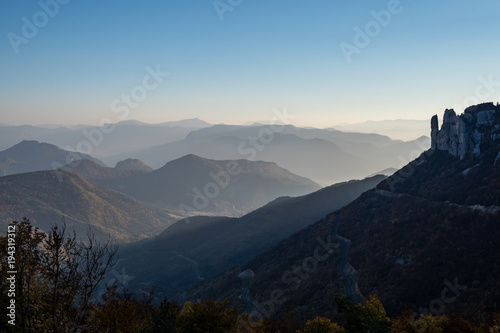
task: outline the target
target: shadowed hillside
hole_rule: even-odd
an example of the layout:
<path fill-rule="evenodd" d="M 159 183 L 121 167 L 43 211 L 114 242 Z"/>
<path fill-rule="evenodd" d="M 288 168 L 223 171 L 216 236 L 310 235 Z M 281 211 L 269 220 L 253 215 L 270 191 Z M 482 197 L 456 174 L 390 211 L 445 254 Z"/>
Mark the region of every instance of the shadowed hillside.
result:
<path fill-rule="evenodd" d="M 255 211 L 240 218 L 210 217 L 201 216 L 179 221 L 168 228 L 153 240 L 148 240 L 122 248 L 120 255 L 119 269 L 125 269 L 127 273 L 136 277 L 130 284 L 130 288 L 144 287 L 155 285 L 160 295 L 174 295 L 178 294 L 205 278 L 213 277 L 235 265 L 241 264 L 294 233 L 306 227 L 328 212 L 337 209 L 353 200 L 366 190 L 374 187 L 386 177 L 377 176 L 368 179 L 337 184 L 301 197 L 282 197 Z"/>
<path fill-rule="evenodd" d="M 386 180 L 351 203 L 284 241 L 246 264 L 236 268 L 216 279 L 202 284 L 191 297 L 214 298 L 229 296 L 241 310 L 249 305 L 239 299 L 244 283 L 237 275 L 248 268 L 254 271 L 256 276 L 248 287 L 248 297 L 253 303 L 253 311 L 268 316 L 282 314 L 289 308 L 302 316 L 310 318 L 319 315 L 332 317 L 338 312 L 333 298 L 335 294 L 344 294 L 355 300 L 376 293 L 391 316 L 400 314 L 406 306 L 417 313 L 451 313 L 471 316 L 471 309 L 488 312 L 499 311 L 500 287 L 498 276 L 500 272 L 500 254 L 498 243 L 500 228 L 499 184 L 500 180 L 499 141 L 500 107 L 489 104 L 467 112 L 458 118 L 448 111 L 442 129 L 432 137 L 441 142 Z M 274 302 L 272 297 L 278 290 L 281 294 L 279 302 Z M 447 124 L 465 122 L 455 127 Z M 471 143 L 463 146 L 470 137 Z"/>

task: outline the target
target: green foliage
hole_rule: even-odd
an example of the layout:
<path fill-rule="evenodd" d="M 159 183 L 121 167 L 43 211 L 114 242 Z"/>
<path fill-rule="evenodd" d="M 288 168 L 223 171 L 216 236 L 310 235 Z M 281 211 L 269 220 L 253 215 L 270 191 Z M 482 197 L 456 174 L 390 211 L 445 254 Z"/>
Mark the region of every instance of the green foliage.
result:
<path fill-rule="evenodd" d="M 227 299 L 222 302 L 218 302 L 211 300 L 205 300 L 202 302 L 186 302 L 178 317 L 177 332 L 180 333 L 217 333 L 236 332 L 238 324 L 238 314 L 236 310 L 227 308 L 229 302 Z"/>
<path fill-rule="evenodd" d="M 180 307 L 175 303 L 170 302 L 166 299 L 164 299 L 159 306 L 152 308 L 152 322 L 148 329 L 144 332 L 157 333 L 175 333 L 175 328 L 178 316 L 180 312 Z"/>
<path fill-rule="evenodd" d="M 374 333 L 385 333 L 390 331 L 391 322 L 386 316 L 386 311 L 376 295 L 371 295 L 369 299 L 365 300 L 360 304 L 356 304 L 344 297 L 336 295 L 335 300 L 339 308 L 339 312 L 343 314 L 345 322 L 345 333 L 361 333 L 365 332 Z"/>
<path fill-rule="evenodd" d="M 139 299 L 133 298 L 132 294 L 125 291 L 118 290 L 116 286 L 110 286 L 103 297 L 103 303 L 99 306 L 95 306 L 91 314 L 89 321 L 90 325 L 99 332 L 120 333 L 127 333 L 140 332 L 146 330 L 152 319 L 152 314 L 151 297 Z"/>
<path fill-rule="evenodd" d="M 426 316 L 422 315 L 418 319 L 414 319 L 415 316 L 409 311 L 402 316 L 393 320 L 392 331 L 394 333 L 443 333 L 442 323 L 442 319 L 431 315 Z"/>
<path fill-rule="evenodd" d="M 393 320 L 392 329 L 392 333 L 490 333 L 493 328 L 494 331 L 494 324 L 487 324 L 486 322 L 473 324 L 464 319 L 459 317 L 443 315 L 439 316 L 426 315 L 422 315 L 417 318 L 417 315 L 408 310 L 406 310 L 403 315 Z"/>
<path fill-rule="evenodd" d="M 303 333 L 340 333 L 345 331 L 336 324 L 337 323 L 332 323 L 329 318 L 320 317 L 316 317 L 315 319 L 307 321 L 304 328 Z"/>

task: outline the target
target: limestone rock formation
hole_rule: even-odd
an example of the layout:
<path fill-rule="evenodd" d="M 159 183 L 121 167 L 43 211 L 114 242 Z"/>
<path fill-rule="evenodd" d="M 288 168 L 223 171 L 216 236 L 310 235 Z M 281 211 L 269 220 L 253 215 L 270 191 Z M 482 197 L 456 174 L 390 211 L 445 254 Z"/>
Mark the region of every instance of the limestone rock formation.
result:
<path fill-rule="evenodd" d="M 481 152 L 481 145 L 487 140 L 500 140 L 500 104 L 485 103 L 467 108 L 462 115 L 457 116 L 454 110 L 445 110 L 441 129 L 438 128 L 438 120 L 437 115 L 433 116 L 431 120 L 431 149 L 445 151 L 454 156 L 458 156 L 462 159 L 470 154 L 479 156 Z"/>

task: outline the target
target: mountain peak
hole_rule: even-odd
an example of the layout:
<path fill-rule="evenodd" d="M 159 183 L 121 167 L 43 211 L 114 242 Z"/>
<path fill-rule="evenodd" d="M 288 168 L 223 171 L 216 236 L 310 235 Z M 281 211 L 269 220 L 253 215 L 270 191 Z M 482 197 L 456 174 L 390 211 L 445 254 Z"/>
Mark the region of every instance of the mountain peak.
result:
<path fill-rule="evenodd" d="M 40 142 L 36 140 L 25 140 L 21 141 L 18 145 L 27 145 L 40 144 Z"/>
<path fill-rule="evenodd" d="M 478 157 L 481 153 L 481 146 L 490 140 L 500 140 L 500 104 L 484 103 L 467 108 L 463 114 L 457 116 L 453 109 L 446 109 L 444 113 L 443 122 L 440 130 L 438 127 L 438 119 L 437 115 L 433 116 L 431 120 L 431 150 L 437 150 L 446 151 L 453 156 L 458 156 L 462 159 L 471 154 Z"/>
<path fill-rule="evenodd" d="M 29 172 L 44 170 L 50 170 L 61 167 L 74 161 L 85 159 L 90 160 L 104 167 L 104 163 L 86 154 L 78 153 L 64 150 L 54 145 L 33 140 L 25 140 L 3 151 L 0 151 L 0 175 L 6 175 Z"/>
<path fill-rule="evenodd" d="M 176 121 L 170 121 L 159 124 L 160 125 L 171 127 L 175 127 L 177 126 L 181 127 L 202 128 L 211 126 L 211 124 L 202 120 L 198 118 L 189 118 L 191 119 L 187 119 Z"/>
<path fill-rule="evenodd" d="M 138 171 L 149 172 L 153 171 L 153 169 L 140 160 L 136 159 L 128 158 L 128 159 L 121 161 L 116 164 L 115 169 L 130 171 Z"/>
<path fill-rule="evenodd" d="M 12 148 L 20 148 L 35 147 L 39 145 L 43 145 L 45 143 L 40 143 L 39 141 L 35 140 L 24 140 L 11 147 Z M 51 146 L 55 147 L 57 146 L 49 145 L 51 144 L 46 144 L 44 145 Z"/>

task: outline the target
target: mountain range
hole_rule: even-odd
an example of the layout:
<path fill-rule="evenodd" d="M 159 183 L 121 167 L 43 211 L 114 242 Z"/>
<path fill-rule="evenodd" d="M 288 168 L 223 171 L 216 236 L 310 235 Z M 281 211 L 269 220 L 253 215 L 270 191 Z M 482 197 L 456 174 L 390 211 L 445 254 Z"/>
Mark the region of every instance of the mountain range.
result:
<path fill-rule="evenodd" d="M 10 173 L 28 171 L 20 174 L 1 177 L 0 202 L 2 213 L 0 217 L 4 224 L 24 216 L 31 217 L 35 224 L 44 230 L 63 219 L 80 234 L 85 232 L 85 226 L 92 226 L 100 238 L 109 233 L 118 242 L 129 242 L 156 235 L 176 220 L 200 213 L 235 216 L 240 216 L 284 195 L 304 195 L 319 189 L 319 185 L 305 178 L 295 175 L 273 163 L 243 160 L 237 161 L 214 161 L 190 155 L 168 163 L 158 170 L 153 170 L 139 160 L 130 159 L 120 162 L 113 168 L 105 166 L 99 161 L 89 156 L 76 155 L 82 160 L 76 160 L 56 170 L 32 172 L 38 169 L 49 169 L 73 153 L 62 150 L 55 146 L 34 141 L 25 141 L 1 153 L 9 159 L 23 161 L 11 164 Z"/>
<path fill-rule="evenodd" d="M 416 157 L 423 151 L 430 147 L 430 140 L 426 137 L 407 142 L 395 140 L 376 134 L 348 133 L 330 129 L 325 130 L 317 129 L 299 128 L 289 125 L 284 125 L 278 129 L 267 125 L 243 126 L 215 125 L 190 132 L 185 139 L 150 148 L 127 153 L 132 157 L 137 158 L 154 168 L 160 167 L 167 161 L 173 160 L 188 154 L 194 154 L 205 158 L 222 160 L 241 159 L 272 161 L 292 172 L 311 179 L 323 185 L 328 185 L 346 180 L 363 178 L 378 171 L 392 167 L 400 167 Z M 122 160 L 125 155 L 115 155 L 108 160 Z"/>
<path fill-rule="evenodd" d="M 411 141 L 424 135 L 428 135 L 428 120 L 402 119 L 398 119 L 394 120 L 370 121 L 359 123 L 349 124 L 345 123 L 336 125 L 333 127 L 338 130 L 346 132 L 367 133 L 371 133 L 385 135 L 395 140 Z"/>
<path fill-rule="evenodd" d="M 31 126 L 27 125 L 19 126 L 0 125 L 0 150 L 6 149 L 24 140 L 34 140 L 49 143 L 70 151 L 83 151 L 100 159 L 117 154 L 127 155 L 127 152 L 148 148 L 156 144 L 170 142 L 183 139 L 190 131 L 212 125 L 196 118 L 151 125 L 133 120 L 122 121 L 115 124 L 107 124 L 100 126 L 79 125 L 66 127 L 57 125 L 51 126 Z M 111 165 L 132 156 L 127 156 L 123 159 L 112 161 L 103 161 Z"/>
<path fill-rule="evenodd" d="M 129 195 L 141 201 L 151 203 L 179 211 L 185 216 L 204 213 L 234 216 L 240 216 L 263 205 L 283 195 L 304 195 L 319 189 L 319 185 L 306 178 L 298 176 L 270 162 L 241 160 L 225 161 L 210 160 L 193 155 L 187 155 L 173 161 L 169 162 L 159 169 L 149 172 L 136 172 L 126 177 L 117 176 L 123 174 L 123 170 L 117 171 L 113 168 L 113 176 L 98 178 L 89 174 L 104 174 L 107 170 L 95 164 L 85 163 L 86 171 L 82 170 L 82 166 L 75 168 L 74 172 L 80 173 L 89 180 L 101 186 L 111 188 Z M 90 172 L 91 169 L 99 171 Z"/>
<path fill-rule="evenodd" d="M 465 111 L 463 115 L 458 116 L 451 110 L 446 111 L 441 129 L 437 128 L 437 117 L 432 120 L 432 148 L 354 201 L 295 234 L 243 265 L 236 267 L 215 279 L 201 283 L 188 297 L 219 299 L 226 295 L 240 311 L 245 309 L 256 316 L 279 316 L 292 309 L 292 315 L 302 318 L 319 316 L 336 317 L 338 313 L 334 299 L 335 294 L 342 294 L 356 302 L 376 293 L 390 316 L 398 315 L 408 308 L 417 315 L 431 313 L 435 315 L 444 313 L 471 316 L 471 309 L 488 312 L 499 311 L 500 287 L 498 276 L 500 272 L 500 253 L 498 249 L 500 209 L 500 106 L 489 103 Z M 241 278 L 242 274 L 253 276 L 250 280 Z"/>
<path fill-rule="evenodd" d="M 254 124 L 250 126 L 212 125 L 196 118 L 153 125 L 133 120 L 122 121 L 115 124 L 105 124 L 99 127 L 84 125 L 67 127 L 57 126 L 0 126 L 0 150 L 8 148 L 24 140 L 35 140 L 55 145 L 69 151 L 80 151 L 92 156 L 111 166 L 128 158 L 139 159 L 154 169 L 158 169 L 170 161 L 192 154 L 209 159 L 222 160 L 233 160 L 244 159 L 274 162 L 296 174 L 309 178 L 323 186 L 352 179 L 359 179 L 388 168 L 400 168 L 430 146 L 429 138 L 423 137 L 409 141 L 392 140 L 385 135 L 341 132 L 335 129 L 324 129 L 302 128 L 289 125 L 276 125 Z"/>
<path fill-rule="evenodd" d="M 393 140 L 382 135 L 257 124 L 250 126 L 210 125 L 196 120 L 158 125 L 158 132 L 149 125 L 131 121 L 116 124 L 114 139 L 96 144 L 95 148 L 114 169 L 89 155 L 74 153 L 46 143 L 23 141 L 0 153 L 0 219 L 6 222 L 26 216 L 44 231 L 62 218 L 81 235 L 90 226 L 101 240 L 108 234 L 124 244 L 119 253 L 120 260 L 115 269 L 128 274 L 130 290 L 157 288 L 157 295 L 184 300 L 230 298 L 231 305 L 256 317 L 282 316 L 286 312 L 303 320 L 318 316 L 335 317 L 339 314 L 333 296 L 341 294 L 357 303 L 376 293 L 390 316 L 399 315 L 406 307 L 417 313 L 470 315 L 470 307 L 485 312 L 499 311 L 500 285 L 498 281 L 500 256 L 498 249 L 500 208 L 500 105 L 486 103 L 468 108 L 459 116 L 452 110 L 445 111 L 441 127 L 437 115 L 431 119 L 431 136 L 408 142 Z M 97 133 L 105 129 L 81 126 L 70 129 L 37 128 L 33 133 L 76 140 L 75 132 L 88 133 L 87 140 L 101 141 Z M 363 179 L 339 183 L 323 188 L 319 185 L 350 178 Z M 130 133 L 143 134 L 137 145 L 133 145 Z M 148 142 L 147 130 L 164 139 Z M 131 144 L 115 151 L 120 139 Z M 381 171 L 389 176 L 363 177 Z M 405 164 L 396 171 L 393 167 Z"/>

